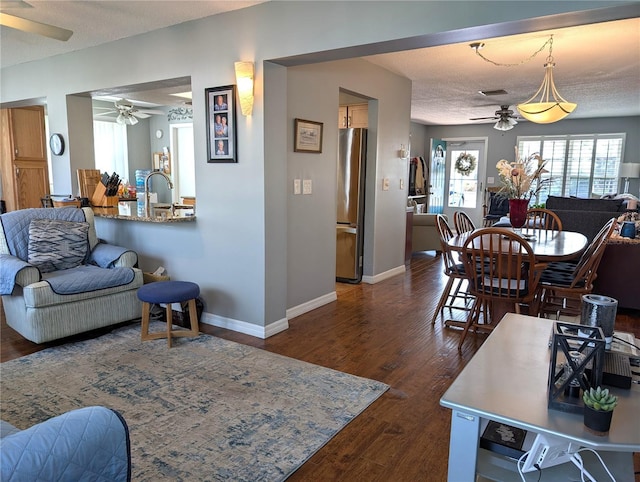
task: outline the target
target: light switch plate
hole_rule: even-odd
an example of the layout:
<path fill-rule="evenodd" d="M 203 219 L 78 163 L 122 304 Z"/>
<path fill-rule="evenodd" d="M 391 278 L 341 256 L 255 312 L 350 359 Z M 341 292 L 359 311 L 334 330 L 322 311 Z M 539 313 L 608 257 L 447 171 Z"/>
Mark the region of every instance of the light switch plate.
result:
<path fill-rule="evenodd" d="M 493 177 L 487 177 L 487 184 L 493 185 L 495 181 L 495 178 Z"/>
<path fill-rule="evenodd" d="M 306 179 L 304 180 L 303 181 L 303 195 L 308 195 L 312 194 L 312 180 Z"/>
<path fill-rule="evenodd" d="M 389 189 L 389 178 L 384 178 L 382 187 L 383 191 L 388 191 Z"/>
<path fill-rule="evenodd" d="M 301 179 L 294 179 L 294 195 L 298 195 L 301 194 L 302 189 L 301 186 Z"/>

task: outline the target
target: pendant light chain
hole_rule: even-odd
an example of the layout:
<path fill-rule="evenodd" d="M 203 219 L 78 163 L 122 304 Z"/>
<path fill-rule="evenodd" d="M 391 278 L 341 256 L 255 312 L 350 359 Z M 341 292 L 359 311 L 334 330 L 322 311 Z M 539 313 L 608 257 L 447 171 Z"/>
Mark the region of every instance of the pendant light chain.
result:
<path fill-rule="evenodd" d="M 485 61 L 494 65 L 504 67 L 513 67 L 521 65 L 530 61 L 537 56 L 540 52 L 544 50 L 547 45 L 549 45 L 549 55 L 546 62 L 553 62 L 552 54 L 553 38 L 552 34 L 549 39 L 535 52 L 529 57 L 519 62 L 515 63 L 500 63 L 487 58 L 478 51 L 485 45 L 479 42 L 470 45 L 474 50 L 477 55 Z"/>

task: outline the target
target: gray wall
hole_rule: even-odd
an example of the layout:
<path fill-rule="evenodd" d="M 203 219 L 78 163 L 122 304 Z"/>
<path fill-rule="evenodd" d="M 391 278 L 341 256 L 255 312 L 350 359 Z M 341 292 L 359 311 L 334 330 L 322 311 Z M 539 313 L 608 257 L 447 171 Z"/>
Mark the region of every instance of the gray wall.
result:
<path fill-rule="evenodd" d="M 404 265 L 404 209 L 407 193 L 406 188 L 400 189 L 400 179 L 406 179 L 407 161 L 398 158 L 397 152 L 401 144 L 408 145 L 411 85 L 410 81 L 362 60 L 352 60 L 289 68 L 288 79 L 288 124 L 292 126 L 294 117 L 324 122 L 322 154 L 293 153 L 293 131 L 289 130 L 288 148 L 289 156 L 287 183 L 289 195 L 287 199 L 288 211 L 288 306 L 295 306 L 335 291 L 335 261 L 336 187 L 338 136 L 339 130 L 337 116 L 340 88 L 346 89 L 377 101 L 372 103 L 368 137 L 370 155 L 367 161 L 367 194 L 365 204 L 365 246 L 364 275 L 371 277 Z M 293 179 L 311 179 L 313 183 L 313 195 L 293 195 Z M 389 178 L 389 191 L 382 191 L 382 178 Z"/>
<path fill-rule="evenodd" d="M 493 124 L 454 126 L 423 126 L 413 123 L 411 129 L 418 132 L 422 131 L 424 135 L 423 144 L 424 152 L 429 155 L 430 139 L 475 137 L 480 136 L 488 137 L 487 171 L 485 176 L 495 178 L 495 185 L 499 185 L 499 180 L 495 166 L 500 159 L 514 160 L 514 148 L 517 144 L 517 136 L 611 133 L 626 133 L 626 141 L 623 153 L 623 162 L 640 162 L 640 116 L 629 117 L 590 119 L 574 119 L 568 118 L 553 124 L 542 125 L 529 122 L 521 122 L 511 130 L 504 132 L 493 129 Z M 630 192 L 637 195 L 640 180 L 630 180 Z M 624 186 L 621 182 L 620 189 Z"/>
<path fill-rule="evenodd" d="M 205 301 L 206 321 L 263 337 L 287 327 L 287 309 L 296 304 L 313 303 L 326 290 L 332 290 L 326 269 L 321 269 L 316 282 L 307 258 L 319 251 L 328 257 L 331 248 L 319 246 L 321 240 L 309 240 L 305 230 L 316 221 L 300 212 L 293 225 L 288 220 L 289 167 L 299 158 L 289 157 L 293 113 L 334 124 L 336 116 L 327 113 L 336 106 L 337 92 L 323 104 L 317 99 L 311 105 L 288 105 L 288 87 L 300 98 L 302 90 L 297 77 L 307 77 L 304 69 L 289 76 L 265 61 L 326 51 L 325 61 L 357 55 L 340 49 L 398 39 L 393 48 L 408 48 L 422 42 L 428 34 L 577 10 L 611 6 L 612 2 L 273 2 L 179 25 L 52 58 L 2 69 L 0 98 L 3 108 L 31 99 L 46 99 L 51 132 L 61 132 L 68 140 L 69 149 L 54 165 L 54 191 L 76 192 L 75 170 L 94 167 L 89 133 L 77 128 L 77 123 L 91 123 L 91 106 L 67 111 L 67 100 L 72 94 L 169 78 L 192 77 L 197 204 L 197 221 L 177 226 L 101 219 L 96 223 L 101 237 L 139 251 L 141 268 L 151 271 L 162 263 L 174 279 L 192 280 L 199 284 Z M 234 84 L 234 61 L 254 59 L 256 67 L 255 103 L 252 117 L 238 116 L 238 164 L 207 164 L 204 88 Z M 397 265 L 402 248 L 404 209 L 399 188 L 377 195 L 372 228 L 375 246 L 370 247 L 371 258 L 366 261 L 372 279 Z M 400 142 L 408 143 L 409 115 L 397 119 L 397 130 L 387 138 L 381 135 L 373 153 L 379 160 L 375 178 L 398 179 L 407 169 L 394 155 Z M 315 190 L 312 203 L 333 203 L 333 192 L 328 188 L 330 173 L 313 171 Z M 354 91 L 378 90 L 378 83 L 352 74 L 346 77 Z M 381 113 L 390 111 L 381 94 L 375 91 Z M 223 49 L 212 50 L 220 38 L 230 39 Z M 442 42 L 461 41 L 458 37 L 442 37 Z M 318 76 L 322 73 L 323 63 L 312 68 Z M 328 78 L 338 86 L 335 71 Z M 481 35 L 496 33 L 490 26 Z M 328 216 L 320 212 L 324 224 L 328 224 Z M 387 126 L 382 116 L 375 124 Z M 367 47 L 358 52 L 374 52 Z"/>

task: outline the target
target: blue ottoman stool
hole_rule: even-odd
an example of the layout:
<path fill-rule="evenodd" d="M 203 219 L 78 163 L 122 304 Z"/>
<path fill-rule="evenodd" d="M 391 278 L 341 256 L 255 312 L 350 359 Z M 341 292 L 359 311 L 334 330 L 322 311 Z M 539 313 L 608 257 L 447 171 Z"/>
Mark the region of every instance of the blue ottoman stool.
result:
<path fill-rule="evenodd" d="M 172 345 L 172 337 L 182 337 L 186 336 L 195 337 L 199 336 L 199 331 L 195 300 L 199 295 L 200 291 L 197 283 L 181 281 L 161 281 L 146 284 L 139 288 L 137 292 L 138 298 L 143 302 L 142 315 L 141 340 L 143 341 L 167 337 L 169 349 Z M 191 330 L 172 330 L 172 324 L 173 313 L 172 310 L 172 303 L 188 302 Z M 167 323 L 166 332 L 149 333 L 149 324 L 151 304 L 162 304 L 166 304 L 166 319 Z"/>

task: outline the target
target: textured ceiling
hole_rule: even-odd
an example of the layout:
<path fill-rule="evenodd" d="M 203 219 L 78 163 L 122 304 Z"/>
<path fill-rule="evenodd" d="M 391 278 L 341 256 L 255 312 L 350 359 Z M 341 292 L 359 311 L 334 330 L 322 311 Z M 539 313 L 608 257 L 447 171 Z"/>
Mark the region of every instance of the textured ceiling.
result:
<path fill-rule="evenodd" d="M 481 40 L 486 46 L 479 52 L 497 63 L 518 63 L 528 58 L 542 46 L 550 34 L 554 35 L 553 51 L 556 67 L 554 71 L 556 86 L 563 97 L 579 105 L 572 118 L 640 115 L 640 18 Z M 467 124 L 493 121 L 469 121 L 470 118 L 490 116 L 503 104 L 508 104 L 515 111 L 515 104 L 530 98 L 540 86 L 544 74 L 543 65 L 548 54 L 548 48 L 529 61 L 514 67 L 497 66 L 480 59 L 466 43 L 455 44 L 369 56 L 365 59 L 412 80 L 412 120 L 426 124 L 444 125 Z M 102 1 L 30 0 L 31 8 L 5 8 L 5 2 L 0 2 L 7 13 L 73 30 L 74 34 L 66 43 L 0 26 L 0 65 L 4 67 L 93 46 L 191 20 L 251 6 L 263 1 L 172 1 Z M 146 85 L 142 88 L 132 86 L 99 93 L 152 103 L 168 105 L 163 96 L 168 93 L 167 86 Z M 484 97 L 477 91 L 503 89 L 508 93 L 500 96 Z M 173 88 L 178 91 L 189 85 L 179 82 Z"/>

